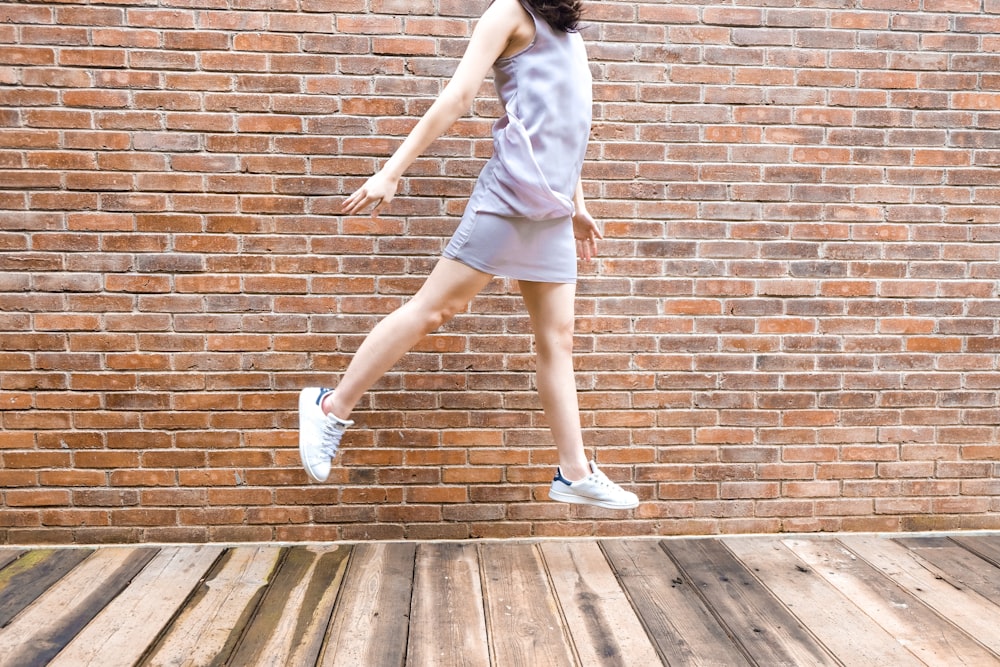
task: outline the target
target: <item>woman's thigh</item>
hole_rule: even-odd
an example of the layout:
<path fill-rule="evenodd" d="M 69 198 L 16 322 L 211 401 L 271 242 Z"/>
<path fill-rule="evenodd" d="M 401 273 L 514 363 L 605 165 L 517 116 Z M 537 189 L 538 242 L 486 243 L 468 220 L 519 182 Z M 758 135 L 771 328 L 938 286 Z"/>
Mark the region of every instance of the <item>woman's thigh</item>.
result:
<path fill-rule="evenodd" d="M 448 316 L 465 309 L 469 302 L 492 280 L 493 276 L 470 267 L 460 262 L 443 257 L 438 262 L 427 279 L 409 303 L 411 307 L 418 308 L 431 312 L 441 312 Z"/>

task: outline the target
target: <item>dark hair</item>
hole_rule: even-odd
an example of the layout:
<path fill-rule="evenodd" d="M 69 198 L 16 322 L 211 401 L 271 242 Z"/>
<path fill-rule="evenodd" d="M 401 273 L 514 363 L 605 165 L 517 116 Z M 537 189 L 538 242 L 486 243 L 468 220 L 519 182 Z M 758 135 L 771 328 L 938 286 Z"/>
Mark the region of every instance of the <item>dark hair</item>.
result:
<path fill-rule="evenodd" d="M 521 0 L 521 2 L 529 6 L 538 16 L 544 20 L 554 29 L 564 32 L 574 32 L 578 30 L 582 11 L 582 0 Z"/>

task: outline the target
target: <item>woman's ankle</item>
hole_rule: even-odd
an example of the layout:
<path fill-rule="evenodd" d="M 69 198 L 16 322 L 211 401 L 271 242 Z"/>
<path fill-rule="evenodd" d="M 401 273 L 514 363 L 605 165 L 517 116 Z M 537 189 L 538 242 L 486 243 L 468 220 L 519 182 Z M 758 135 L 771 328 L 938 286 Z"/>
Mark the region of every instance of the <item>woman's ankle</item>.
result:
<path fill-rule="evenodd" d="M 321 402 L 320 407 L 324 414 L 331 415 L 342 421 L 346 421 L 350 415 L 350 411 L 346 411 L 344 415 L 336 402 L 335 391 L 329 391 L 323 398 Z"/>
<path fill-rule="evenodd" d="M 588 476 L 590 473 L 589 466 L 581 465 L 578 463 L 571 463 L 566 465 L 560 464 L 560 472 L 567 481 L 573 482 L 581 480 Z"/>

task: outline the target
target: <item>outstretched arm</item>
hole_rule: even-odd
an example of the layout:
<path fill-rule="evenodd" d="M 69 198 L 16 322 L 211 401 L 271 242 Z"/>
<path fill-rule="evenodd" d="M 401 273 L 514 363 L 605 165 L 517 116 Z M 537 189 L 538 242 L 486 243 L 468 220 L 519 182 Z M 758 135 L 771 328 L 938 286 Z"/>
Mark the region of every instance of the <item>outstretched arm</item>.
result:
<path fill-rule="evenodd" d="M 344 201 L 341 211 L 346 214 L 357 214 L 374 203 L 373 218 L 394 198 L 401 177 L 410 164 L 435 140 L 450 128 L 458 118 L 468 112 L 485 77 L 494 63 L 507 48 L 519 30 L 523 30 L 526 18 L 530 22 L 530 17 L 516 0 L 498 0 L 487 9 L 475 28 L 462 58 L 452 78 L 439 96 L 383 167 L 362 186 Z"/>

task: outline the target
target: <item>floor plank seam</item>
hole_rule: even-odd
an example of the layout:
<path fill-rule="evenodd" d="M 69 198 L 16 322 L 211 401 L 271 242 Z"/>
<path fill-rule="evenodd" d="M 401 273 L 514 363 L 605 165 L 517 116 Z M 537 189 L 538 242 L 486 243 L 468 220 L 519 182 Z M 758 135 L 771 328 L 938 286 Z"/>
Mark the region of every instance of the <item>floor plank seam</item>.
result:
<path fill-rule="evenodd" d="M 702 605 L 715 620 L 738 651 L 747 661 L 748 665 L 757 665 L 751 654 L 743 644 L 734 634 L 731 628 L 711 605 L 705 597 L 703 592 L 693 579 L 686 571 L 682 564 L 671 552 L 666 542 L 661 540 L 658 544 L 660 548 L 681 574 L 682 578 L 681 585 L 688 586 L 694 593 Z"/>
<path fill-rule="evenodd" d="M 223 549 L 217 557 L 210 568 L 205 572 L 164 626 L 160 630 L 153 640 L 140 656 L 136 663 L 136 667 L 144 667 L 159 648 L 161 644 L 180 617 L 201 591 L 203 586 L 217 574 L 229 553 L 230 549 Z"/>
<path fill-rule="evenodd" d="M 350 545 L 348 554 L 346 558 L 347 562 L 344 567 L 344 571 L 338 583 L 338 588 L 333 603 L 329 619 L 328 619 L 319 651 L 315 663 L 316 666 L 323 665 L 326 659 L 326 655 L 330 648 L 330 643 L 332 636 L 330 630 L 333 626 L 335 617 L 343 596 L 345 588 L 345 584 L 352 569 L 356 557 L 356 553 L 354 547 Z"/>
<path fill-rule="evenodd" d="M 546 580 L 555 600 L 561 625 L 560 626 L 565 640 L 572 653 L 574 665 L 579 666 L 583 665 L 578 649 L 569 629 L 569 624 L 561 597 L 557 588 L 557 584 L 552 575 L 548 560 L 537 542 L 532 548 L 541 562 L 546 576 Z"/>
<path fill-rule="evenodd" d="M 644 616 L 638 607 L 629 589 L 622 580 L 622 575 L 619 569 L 614 564 L 608 553 L 603 541 L 597 541 L 598 547 L 611 568 L 613 574 L 630 605 L 636 614 L 643 629 L 653 648 L 660 660 L 662 665 L 669 665 L 666 655 L 664 655 L 655 639 L 652 629 Z"/>

